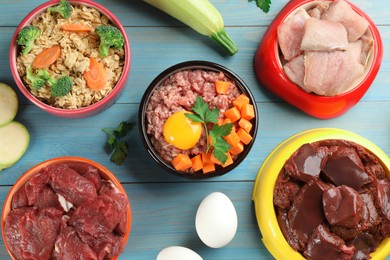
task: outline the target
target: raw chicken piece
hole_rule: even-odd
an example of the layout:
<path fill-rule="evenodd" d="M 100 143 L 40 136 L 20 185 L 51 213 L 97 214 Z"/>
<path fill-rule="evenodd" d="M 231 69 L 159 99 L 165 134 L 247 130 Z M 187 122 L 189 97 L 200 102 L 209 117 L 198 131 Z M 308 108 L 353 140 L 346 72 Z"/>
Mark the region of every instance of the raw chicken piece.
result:
<path fill-rule="evenodd" d="M 343 0 L 336 0 L 322 16 L 321 18 L 325 20 L 330 21 L 338 22 L 344 25 L 348 33 L 348 40 L 351 42 L 358 40 L 367 30 L 369 25 L 368 21 L 353 10 L 351 6 L 347 2 Z"/>
<path fill-rule="evenodd" d="M 280 48 L 285 59 L 288 61 L 300 54 L 301 50 L 300 48 L 303 35 L 303 31 L 305 23 L 310 17 L 304 9 L 301 9 L 293 16 L 289 18 L 277 28 L 278 41 Z"/>
<path fill-rule="evenodd" d="M 286 64 L 283 67 L 284 70 L 289 79 L 299 86 L 305 89 L 304 82 L 304 75 L 305 71 L 304 62 L 304 55 L 300 55 L 300 56 L 294 58 Z"/>
<path fill-rule="evenodd" d="M 342 50 L 346 50 L 348 47 L 348 43 L 347 32 L 344 26 L 340 23 L 331 21 L 321 20 L 311 17 L 307 21 L 304 27 L 304 31 L 301 46 L 301 50 L 306 51 L 321 51 Z"/>
<path fill-rule="evenodd" d="M 316 7 L 307 11 L 310 16 L 313 17 L 320 19 L 321 15 L 325 12 L 326 12 L 330 5 L 329 3 L 325 2 L 319 2 Z"/>
<path fill-rule="evenodd" d="M 305 75 L 304 82 L 306 89 L 319 95 L 332 96 L 343 93 L 349 90 L 354 82 L 354 80 L 362 74 L 365 68 L 355 60 L 348 51 L 339 51 L 325 52 L 307 51 L 305 55 Z"/>

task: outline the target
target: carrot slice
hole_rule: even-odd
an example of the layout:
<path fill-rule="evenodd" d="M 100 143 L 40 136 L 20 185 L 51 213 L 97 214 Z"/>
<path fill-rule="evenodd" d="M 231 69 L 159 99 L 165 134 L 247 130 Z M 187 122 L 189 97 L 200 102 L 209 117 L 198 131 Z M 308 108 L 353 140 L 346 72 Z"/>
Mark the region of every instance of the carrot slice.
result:
<path fill-rule="evenodd" d="M 240 141 L 240 139 L 236 132 L 232 130 L 230 134 L 225 136 L 224 137 L 224 138 L 229 144 L 230 145 L 233 147 L 237 145 Z"/>
<path fill-rule="evenodd" d="M 212 162 L 211 159 L 211 153 L 207 153 L 203 152 L 202 153 L 201 155 L 203 164 Z"/>
<path fill-rule="evenodd" d="M 65 24 L 61 26 L 61 28 L 63 31 L 76 32 L 91 32 L 94 28 L 86 24 Z"/>
<path fill-rule="evenodd" d="M 232 123 L 236 122 L 237 120 L 241 118 L 240 110 L 236 107 L 234 106 L 224 112 L 224 115 L 231 120 Z"/>
<path fill-rule="evenodd" d="M 226 94 L 230 87 L 231 83 L 228 81 L 224 81 L 216 80 L 215 82 L 216 92 L 220 94 Z"/>
<path fill-rule="evenodd" d="M 238 125 L 242 128 L 248 133 L 250 133 L 251 130 L 253 126 L 251 122 L 250 124 L 250 121 L 244 118 L 241 118 L 238 123 Z"/>
<path fill-rule="evenodd" d="M 229 150 L 230 153 L 234 155 L 238 155 L 239 153 L 243 152 L 244 148 L 244 146 L 242 142 L 240 142 L 242 141 L 238 142 L 236 146 L 232 146 Z"/>
<path fill-rule="evenodd" d="M 37 55 L 34 60 L 32 64 L 33 67 L 39 69 L 45 68 L 51 65 L 52 64 L 60 57 L 61 53 L 61 49 L 59 45 L 54 45 L 56 46 L 53 46 L 44 50 Z"/>
<path fill-rule="evenodd" d="M 197 155 L 192 158 L 191 159 L 192 163 L 192 167 L 195 172 L 201 170 L 203 168 L 203 164 L 202 159 L 200 154 Z"/>
<path fill-rule="evenodd" d="M 184 154 L 178 154 L 171 162 L 175 169 L 179 171 L 184 171 L 192 167 L 192 162 L 188 155 Z"/>
<path fill-rule="evenodd" d="M 226 154 L 228 158 L 227 159 L 225 163 L 226 164 L 221 165 L 224 167 L 226 167 L 232 164 L 233 164 L 233 160 L 230 153 L 228 151 Z"/>
<path fill-rule="evenodd" d="M 90 63 L 89 70 L 84 72 L 84 79 L 86 80 L 87 86 L 91 89 L 95 91 L 97 91 L 104 88 L 106 84 L 107 81 L 106 72 L 102 64 L 97 61 L 96 59 L 92 58 L 90 58 Z"/>
<path fill-rule="evenodd" d="M 249 104 L 250 102 L 249 98 L 248 98 L 244 93 L 240 95 L 233 101 L 233 105 L 239 109 L 240 110 L 241 110 L 244 104 Z"/>
<path fill-rule="evenodd" d="M 253 137 L 242 128 L 240 128 L 237 132 L 237 134 L 242 142 L 247 145 L 248 144 L 251 142 L 252 138 Z"/>
<path fill-rule="evenodd" d="M 212 153 L 210 157 L 211 162 L 212 162 L 218 165 L 222 165 L 222 164 Z"/>
<path fill-rule="evenodd" d="M 241 114 L 242 118 L 244 118 L 248 120 L 250 120 L 254 118 L 255 116 L 254 112 L 254 108 L 253 105 L 249 104 L 245 104 L 241 109 Z"/>
<path fill-rule="evenodd" d="M 214 163 L 210 162 L 206 163 L 203 166 L 203 172 L 204 174 L 215 171 L 215 167 Z"/>

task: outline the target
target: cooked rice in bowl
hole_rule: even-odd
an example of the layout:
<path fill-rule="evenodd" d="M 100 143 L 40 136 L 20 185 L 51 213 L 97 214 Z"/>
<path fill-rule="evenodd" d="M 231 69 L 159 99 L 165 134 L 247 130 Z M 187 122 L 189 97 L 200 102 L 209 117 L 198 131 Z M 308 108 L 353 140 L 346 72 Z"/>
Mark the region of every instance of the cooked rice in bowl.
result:
<path fill-rule="evenodd" d="M 65 109 L 75 109 L 88 106 L 97 102 L 105 97 L 112 91 L 122 74 L 125 61 L 125 52 L 124 47 L 118 48 L 110 48 L 108 56 L 103 58 L 99 54 L 100 37 L 94 31 L 90 32 L 70 32 L 62 30 L 61 26 L 65 24 L 86 24 L 94 28 L 103 25 L 112 25 L 108 17 L 104 15 L 95 8 L 82 5 L 72 5 L 72 12 L 70 17 L 66 19 L 62 18 L 58 13 L 52 13 L 47 10 L 32 20 L 31 25 L 40 30 L 40 35 L 35 41 L 33 49 L 27 54 L 23 55 L 19 52 L 16 61 L 17 69 L 20 76 L 31 93 L 40 100 L 54 107 Z M 32 64 L 36 56 L 44 50 L 58 44 L 61 49 L 61 54 L 59 58 L 47 68 L 48 73 L 56 78 L 66 75 L 70 77 L 73 83 L 72 90 L 64 96 L 58 97 L 52 97 L 50 87 L 46 84 L 38 90 L 33 89 L 30 82 L 26 77 L 26 71 Z M 86 81 L 83 76 L 84 72 L 89 70 L 90 58 L 96 59 L 99 63 L 103 65 L 106 75 L 106 82 L 104 88 L 95 91 L 87 87 Z"/>

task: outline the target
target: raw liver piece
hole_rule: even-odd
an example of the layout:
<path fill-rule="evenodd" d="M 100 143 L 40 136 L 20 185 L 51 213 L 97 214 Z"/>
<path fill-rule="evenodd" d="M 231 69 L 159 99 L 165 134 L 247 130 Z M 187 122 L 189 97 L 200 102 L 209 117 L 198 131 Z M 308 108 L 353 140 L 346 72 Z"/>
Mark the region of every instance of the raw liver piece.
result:
<path fill-rule="evenodd" d="M 300 50 L 303 35 L 303 31 L 305 23 L 310 17 L 304 9 L 299 10 L 294 16 L 290 17 L 277 28 L 278 42 L 284 58 L 288 61 L 297 56 L 301 53 L 301 48 Z"/>
<path fill-rule="evenodd" d="M 55 245 L 52 256 L 54 260 L 80 259 L 87 260 L 96 260 L 98 259 L 95 252 L 90 248 L 88 244 L 84 243 L 80 238 L 74 228 L 65 225 L 61 225 L 61 229 L 55 241 Z"/>
<path fill-rule="evenodd" d="M 11 250 L 17 259 L 35 259 L 39 260 L 44 259 L 49 259 L 54 245 L 54 241 L 57 235 L 61 220 L 62 212 L 53 208 L 48 208 L 43 210 L 39 210 L 35 207 L 26 207 L 22 208 L 19 208 L 12 210 L 6 219 L 4 228 L 5 238 Z"/>
<path fill-rule="evenodd" d="M 351 6 L 344 0 L 336 0 L 322 16 L 321 18 L 325 20 L 331 21 L 338 22 L 344 25 L 348 33 L 348 40 L 351 42 L 355 41 L 361 37 L 367 30 L 369 25 L 368 21 L 353 10 Z"/>
<path fill-rule="evenodd" d="M 277 182 L 274 189 L 273 201 L 275 205 L 282 209 L 289 209 L 291 205 L 291 204 L 294 199 L 300 188 L 299 184 L 295 182 L 284 180 L 282 179 Z"/>
<path fill-rule="evenodd" d="M 331 96 L 337 95 L 346 91 L 351 88 L 355 79 L 363 73 L 364 67 L 353 58 L 348 51 L 316 52 L 318 51 L 307 51 L 305 54 L 305 77 L 304 79 L 305 89 L 318 95 Z"/>
<path fill-rule="evenodd" d="M 337 187 L 326 190 L 323 194 L 323 204 L 325 216 L 328 222 L 332 225 L 345 226 L 343 227 L 351 228 L 355 227 L 360 221 L 362 217 L 363 201 L 359 194 L 353 189 L 347 186 L 342 185 Z"/>
<path fill-rule="evenodd" d="M 305 68 L 304 65 L 304 55 L 299 55 L 291 60 L 283 66 L 284 71 L 288 77 L 289 79 L 302 88 L 305 88 L 304 83 Z"/>
<path fill-rule="evenodd" d="M 341 23 L 330 21 L 322 20 L 315 18 L 311 17 L 305 23 L 303 36 L 301 44 L 301 50 L 306 51 L 323 51 L 342 50 L 346 50 L 348 47 L 348 43 L 347 32 L 345 28 Z"/>
<path fill-rule="evenodd" d="M 294 179 L 306 182 L 314 177 L 318 178 L 320 174 L 321 170 L 321 165 L 323 158 L 327 155 L 328 151 L 327 147 L 322 147 L 314 146 L 310 144 L 304 144 L 289 158 L 285 165 L 285 169 L 287 174 Z"/>
<path fill-rule="evenodd" d="M 304 251 L 304 255 L 307 259 L 320 260 L 341 259 L 339 260 L 349 260 L 353 257 L 355 252 L 353 247 L 348 247 L 343 240 L 339 237 L 333 234 L 323 225 L 319 225 L 315 230 L 308 243 L 306 250 Z"/>
<path fill-rule="evenodd" d="M 372 234 L 366 233 L 361 233 L 360 235 L 347 244 L 351 246 L 355 247 L 355 255 L 354 260 L 367 260 L 371 259 L 369 255 L 372 252 L 377 248 L 380 242 L 380 241 L 376 240 Z"/>
<path fill-rule="evenodd" d="M 83 177 L 74 170 L 69 167 L 65 164 L 60 165 L 53 165 L 46 168 L 51 177 L 49 183 L 55 192 L 61 195 L 68 201 L 77 206 L 81 205 L 84 201 L 92 200 L 97 197 L 97 192 L 94 183 Z"/>
<path fill-rule="evenodd" d="M 382 179 L 384 180 L 379 180 L 377 183 L 377 196 L 378 204 L 383 214 L 387 219 L 389 222 L 390 220 L 390 181 L 386 179 Z"/>
<path fill-rule="evenodd" d="M 341 147 L 331 147 L 332 153 L 326 157 L 326 161 L 322 169 L 325 177 L 336 185 L 345 185 L 350 187 L 358 191 L 365 185 L 372 182 L 372 180 L 368 174 L 366 173 L 363 165 L 359 157 L 356 152 L 353 148 Z"/>
<path fill-rule="evenodd" d="M 291 228 L 294 234 L 301 244 L 306 244 L 312 234 L 313 230 L 325 220 L 322 204 L 322 197 L 323 191 L 329 187 L 326 184 L 319 180 L 313 179 L 306 184 L 301 188 L 294 201 L 288 213 L 288 219 Z"/>

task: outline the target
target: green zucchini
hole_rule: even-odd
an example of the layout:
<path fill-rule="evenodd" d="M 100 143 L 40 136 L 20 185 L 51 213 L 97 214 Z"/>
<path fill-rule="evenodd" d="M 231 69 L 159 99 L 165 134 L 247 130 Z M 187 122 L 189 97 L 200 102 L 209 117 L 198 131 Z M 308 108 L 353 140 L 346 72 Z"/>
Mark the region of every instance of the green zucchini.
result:
<path fill-rule="evenodd" d="M 207 0 L 142 0 L 145 2 L 159 9 L 184 23 L 199 33 L 209 37 L 215 41 L 227 51 L 229 55 L 234 55 L 238 50 L 237 46 L 225 31 L 223 19 L 221 15 L 214 5 Z"/>

